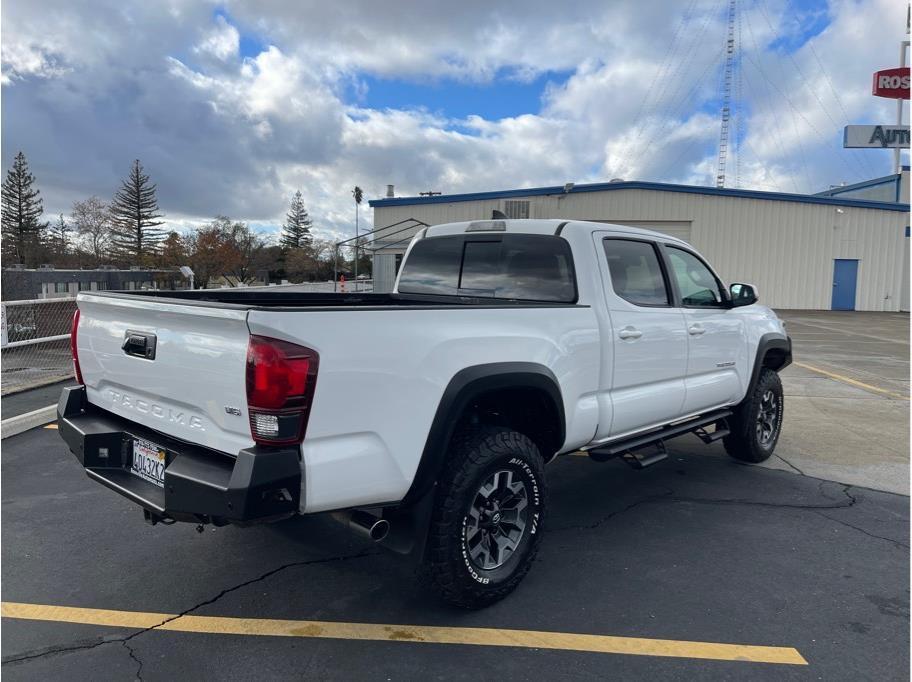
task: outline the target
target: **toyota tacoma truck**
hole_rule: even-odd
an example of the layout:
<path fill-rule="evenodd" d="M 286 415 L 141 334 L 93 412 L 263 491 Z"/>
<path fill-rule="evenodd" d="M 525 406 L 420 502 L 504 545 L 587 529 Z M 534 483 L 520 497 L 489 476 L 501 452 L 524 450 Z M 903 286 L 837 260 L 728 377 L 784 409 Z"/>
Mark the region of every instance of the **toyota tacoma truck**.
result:
<path fill-rule="evenodd" d="M 783 420 L 783 393 L 778 372 L 791 362 L 791 342 L 780 319 L 758 301 L 753 285 L 725 284 L 696 249 L 671 236 L 621 225 L 555 220 L 481 220 L 423 228 L 409 244 L 392 293 L 309 294 L 293 288 L 79 293 L 71 338 L 77 386 L 65 389 L 58 404 L 59 432 L 91 478 L 141 507 L 148 522 L 249 525 L 327 511 L 387 548 L 416 558 L 446 601 L 472 608 L 488 605 L 510 593 L 530 569 L 546 526 L 548 503 L 545 465 L 562 455 L 582 451 L 598 461 L 620 458 L 639 469 L 664 459 L 667 439 L 692 432 L 706 442 L 721 440 L 728 455 L 752 464 L 768 459 L 775 448 Z"/>

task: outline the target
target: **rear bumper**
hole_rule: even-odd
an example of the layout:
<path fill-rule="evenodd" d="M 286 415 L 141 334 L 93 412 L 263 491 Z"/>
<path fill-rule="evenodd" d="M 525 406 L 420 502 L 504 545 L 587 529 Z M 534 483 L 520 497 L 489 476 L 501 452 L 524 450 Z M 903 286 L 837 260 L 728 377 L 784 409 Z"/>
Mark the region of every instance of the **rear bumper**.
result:
<path fill-rule="evenodd" d="M 103 410 L 87 402 L 84 387 L 64 388 L 58 404 L 58 421 L 59 433 L 86 471 L 88 476 L 141 506 L 152 520 L 170 520 L 222 524 L 228 523 L 245 524 L 273 521 L 293 515 L 300 509 L 301 477 L 300 451 L 297 447 L 279 448 L 253 447 L 241 450 L 235 457 L 179 441 Z M 133 441 L 137 438 L 152 442 L 167 451 L 163 488 L 131 474 Z"/>

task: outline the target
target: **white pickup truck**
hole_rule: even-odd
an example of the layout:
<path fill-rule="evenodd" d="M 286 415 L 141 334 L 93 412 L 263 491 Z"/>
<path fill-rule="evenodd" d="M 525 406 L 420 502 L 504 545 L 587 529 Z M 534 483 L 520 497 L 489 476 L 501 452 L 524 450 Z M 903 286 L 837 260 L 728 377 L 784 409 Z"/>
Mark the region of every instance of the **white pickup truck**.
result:
<path fill-rule="evenodd" d="M 747 463 L 767 460 L 777 443 L 783 416 L 783 393 L 777 372 L 791 362 L 791 343 L 780 320 L 745 283 L 726 287 L 703 258 L 685 243 L 662 234 L 619 225 L 553 220 L 489 220 L 438 225 L 421 230 L 411 242 L 391 294 L 314 294 L 286 288 L 81 293 L 71 333 L 77 386 L 63 391 L 58 408 L 60 433 L 90 477 L 141 506 L 148 522 L 258 523 L 329 510 L 386 547 L 418 558 L 446 600 L 468 607 L 486 606 L 509 593 L 529 570 L 545 527 L 547 504 L 545 465 L 560 455 L 582 450 L 598 461 L 618 457 L 639 468 L 664 459 L 664 440 L 693 431 L 707 443 L 721 438 L 729 455 Z"/>

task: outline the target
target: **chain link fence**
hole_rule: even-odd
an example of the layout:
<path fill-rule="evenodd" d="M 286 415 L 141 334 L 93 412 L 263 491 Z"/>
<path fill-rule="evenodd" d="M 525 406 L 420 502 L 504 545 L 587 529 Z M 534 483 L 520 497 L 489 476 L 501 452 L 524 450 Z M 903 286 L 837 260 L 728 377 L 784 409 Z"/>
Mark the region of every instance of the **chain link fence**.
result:
<path fill-rule="evenodd" d="M 0 394 L 5 395 L 71 378 L 73 373 L 69 339 L 72 320 L 76 307 L 75 298 L 55 298 L 43 300 L 8 301 L 2 302 L 2 339 L 0 355 Z"/>

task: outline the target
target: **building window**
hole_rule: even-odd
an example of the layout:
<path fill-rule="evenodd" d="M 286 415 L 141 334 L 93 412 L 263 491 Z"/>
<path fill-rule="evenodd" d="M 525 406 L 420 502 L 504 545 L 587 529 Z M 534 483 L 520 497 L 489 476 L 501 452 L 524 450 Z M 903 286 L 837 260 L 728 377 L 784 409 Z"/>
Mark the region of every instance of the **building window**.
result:
<path fill-rule="evenodd" d="M 530 216 L 530 201 L 526 200 L 506 200 L 504 203 L 504 212 L 508 219 L 528 219 Z"/>
<path fill-rule="evenodd" d="M 54 289 L 55 293 L 68 293 L 68 283 L 64 282 L 56 282 L 54 285 Z"/>

